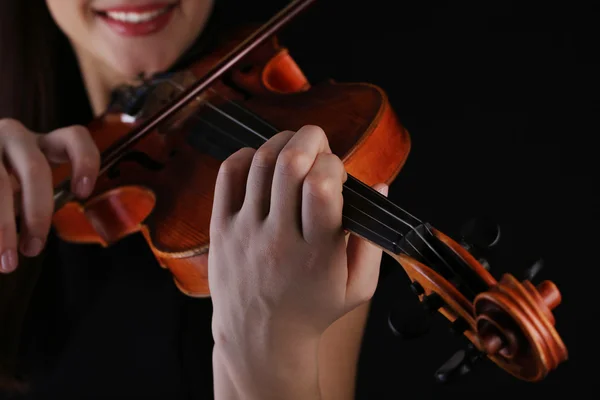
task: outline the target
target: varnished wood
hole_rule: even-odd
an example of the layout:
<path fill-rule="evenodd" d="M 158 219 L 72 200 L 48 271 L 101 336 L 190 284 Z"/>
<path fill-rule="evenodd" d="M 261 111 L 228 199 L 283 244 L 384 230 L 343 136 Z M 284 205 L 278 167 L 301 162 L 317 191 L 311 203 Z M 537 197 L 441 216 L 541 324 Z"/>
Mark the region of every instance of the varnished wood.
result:
<path fill-rule="evenodd" d="M 98 180 L 94 193 L 84 202 L 72 201 L 62 205 L 54 215 L 53 224 L 62 239 L 77 243 L 96 243 L 106 247 L 133 233 L 142 232 L 160 265 L 171 272 L 178 288 L 189 297 L 209 297 L 208 275 L 209 227 L 216 176 L 221 162 L 213 153 L 200 151 L 187 141 L 187 134 L 201 121 L 203 107 L 207 105 L 222 110 L 231 105 L 232 100 L 276 130 L 296 130 L 305 125 L 318 125 L 326 132 L 333 152 L 340 157 L 351 177 L 369 186 L 379 182 L 391 183 L 404 165 L 411 147 L 410 137 L 392 109 L 384 92 L 376 86 L 364 83 L 326 83 L 311 85 L 285 49 L 274 39 L 250 53 L 220 81 L 194 99 L 134 145 L 133 150 Z M 415 228 L 402 219 L 404 229 L 386 227 L 385 250 L 403 267 L 410 279 L 421 284 L 425 292 L 420 298 L 437 293 L 445 303 L 438 311 L 449 320 L 463 319 L 468 327 L 464 334 L 473 344 L 504 370 L 523 380 L 538 381 L 567 359 L 567 350 L 555 328 L 552 310 L 562 300 L 555 284 L 547 281 L 535 287 L 529 282 L 520 283 L 507 274 L 499 282 L 465 249 L 449 237 L 433 228 L 431 236 L 467 266 L 460 270 L 458 278 L 469 277 L 469 294 L 456 285 L 437 267 L 403 253 L 398 241 Z M 173 78 L 176 84 L 159 86 L 134 122 L 117 110 L 111 110 L 88 126 L 103 155 L 117 142 L 142 125 L 166 104 L 171 107 L 171 98 L 181 85 L 184 90 L 211 70 L 211 66 L 244 39 L 244 35 L 234 35 L 212 53 Z M 353 181 L 354 187 L 344 186 L 356 201 L 369 201 L 370 193 Z M 53 169 L 54 187 L 62 186 L 71 173 L 67 165 Z M 379 203 L 373 207 L 373 218 L 364 223 L 385 225 L 384 214 Z M 351 221 L 367 235 L 369 229 L 359 221 Z M 386 221 L 395 226 L 399 219 Z"/>
<path fill-rule="evenodd" d="M 487 352 L 491 359 L 514 376 L 527 381 L 539 381 L 569 357 L 567 349 L 554 326 L 554 317 L 549 318 L 548 315 L 552 315 L 548 304 L 555 305 L 556 293 L 550 292 L 549 300 L 540 301 L 545 292 L 540 293 L 528 280 L 520 284 L 511 274 L 505 274 L 501 280 L 488 291 L 479 295 L 474 304 L 477 317 L 477 329 L 480 340 L 480 347 Z M 498 322 L 494 325 L 489 325 L 488 321 Z M 547 284 L 541 284 L 543 289 L 548 287 Z M 513 324 L 505 323 L 508 318 Z"/>
<path fill-rule="evenodd" d="M 100 177 L 94 195 L 85 203 L 70 203 L 54 214 L 54 225 L 62 239 L 79 243 L 90 242 L 109 245 L 134 232 L 145 230 L 151 246 L 160 262 L 173 273 L 180 289 L 190 296 L 207 296 L 208 284 L 197 279 L 206 280 L 207 270 L 204 257 L 194 257 L 208 252 L 209 238 L 208 234 L 214 189 L 220 162 L 208 155 L 200 153 L 173 137 L 168 141 L 158 133 L 147 137 L 141 145 L 152 148 L 147 152 L 156 160 L 169 161 L 162 171 L 149 171 L 138 163 L 126 161 L 120 164 L 118 178 Z M 345 162 L 348 172 L 368 183 L 389 182 L 397 175 L 407 156 L 410 142 L 406 130 L 400 125 L 381 90 L 371 85 L 327 83 L 305 92 L 249 101 L 246 106 L 273 125 L 294 130 L 308 124 L 320 125 L 328 136 L 333 151 Z M 176 156 L 169 159 L 168 155 L 174 143 L 178 144 Z M 192 256 L 197 262 L 181 261 Z M 94 132 L 103 137 L 103 130 Z M 296 110 L 291 113 L 284 110 Z"/>
<path fill-rule="evenodd" d="M 333 152 L 341 157 L 349 174 L 368 185 L 392 181 L 405 163 L 411 146 L 410 137 L 391 108 L 384 92 L 372 84 L 327 82 L 312 87 L 286 53 L 274 40 L 271 48 L 264 47 L 248 56 L 244 69 L 231 72 L 233 87 L 220 83 L 182 111 L 160 130 L 147 136 L 136 148 L 165 166 L 155 171 L 133 161 L 121 162 L 118 177 L 101 176 L 91 200 L 82 204 L 69 204 L 55 214 L 54 223 L 63 239 L 80 242 L 95 242 L 107 246 L 134 232 L 142 232 L 161 265 L 173 274 L 177 287 L 188 296 L 209 297 L 208 274 L 209 224 L 215 183 L 220 161 L 193 148 L 182 137 L 190 126 L 186 121 L 198 113 L 203 104 L 208 102 L 216 107 L 225 107 L 231 98 L 278 130 L 296 130 L 307 124 L 320 126 L 326 132 Z M 508 274 L 499 282 L 464 248 L 445 234 L 432 228 L 433 238 L 453 252 L 466 266 L 465 274 L 473 274 L 482 284 L 475 287 L 486 289 L 469 298 L 437 270 L 405 254 L 386 250 L 425 291 L 420 297 L 440 295 L 444 303 L 438 311 L 451 322 L 459 318 L 468 324 L 464 336 L 501 368 L 523 380 L 538 381 L 568 358 L 566 348 L 555 329 L 552 309 L 560 303 L 560 293 L 554 284 L 546 281 L 536 288 L 528 282 L 519 283 Z M 104 120 L 106 125 L 94 132 L 106 138 L 105 129 L 121 133 L 125 128 L 117 116 L 109 115 Z M 205 61 L 194 66 L 192 75 L 182 78 L 181 84 L 190 84 L 208 68 Z"/>
<path fill-rule="evenodd" d="M 484 279 L 489 286 L 489 290 L 478 294 L 473 303 L 469 302 L 457 288 L 432 269 L 408 256 L 389 253 L 404 269 L 413 282 L 418 282 L 423 288 L 425 293 L 419 298 L 436 293 L 444 300 L 444 304 L 438 311 L 452 322 L 459 316 L 467 323 L 468 327 L 464 334 L 479 350 L 485 352 L 492 361 L 512 375 L 520 379 L 533 382 L 541 380 L 568 358 L 568 351 L 554 326 L 555 320 L 551 310 L 560 304 L 561 296 L 555 284 L 547 280 L 534 287 L 528 280 L 520 283 L 510 274 L 505 274 L 499 282 L 462 246 L 438 230 L 432 229 L 434 235 L 464 260 L 474 272 Z"/>
<path fill-rule="evenodd" d="M 159 130 L 143 138 L 135 149 L 154 161 L 163 164 L 164 168 L 158 171 L 149 170 L 134 160 L 124 160 L 118 166 L 118 176 L 103 175 L 98 179 L 94 194 L 85 202 L 70 202 L 54 214 L 53 223 L 62 240 L 80 243 L 94 243 L 107 246 L 132 233 L 142 232 L 161 265 L 172 273 L 179 289 L 188 296 L 203 297 L 209 296 L 207 254 L 209 243 L 209 229 L 215 183 L 220 161 L 193 148 L 185 142 L 185 118 L 191 116 L 207 101 L 217 107 L 224 107 L 231 98 L 279 130 L 297 130 L 305 125 L 318 125 L 326 132 L 333 152 L 343 160 L 348 172 L 369 185 L 381 182 L 391 183 L 404 164 L 410 149 L 410 138 L 393 111 L 384 92 L 376 86 L 364 83 L 346 84 L 328 82 L 312 87 L 283 47 L 274 40 L 250 54 L 240 68 L 231 72 L 236 86 L 254 94 L 249 98 L 221 82 L 194 104 L 190 105 L 163 127 L 167 134 Z M 99 149 L 103 151 L 137 123 L 123 122 L 122 115 L 111 113 L 89 125 Z M 208 70 L 220 54 L 218 53 L 200 61 L 189 70 L 194 73 L 183 80 L 183 84 L 188 85 Z M 54 182 L 59 183 L 69 175 L 68 166 L 54 169 Z M 221 54 L 236 41 L 228 41 Z M 178 153 L 172 158 L 173 149 Z"/>

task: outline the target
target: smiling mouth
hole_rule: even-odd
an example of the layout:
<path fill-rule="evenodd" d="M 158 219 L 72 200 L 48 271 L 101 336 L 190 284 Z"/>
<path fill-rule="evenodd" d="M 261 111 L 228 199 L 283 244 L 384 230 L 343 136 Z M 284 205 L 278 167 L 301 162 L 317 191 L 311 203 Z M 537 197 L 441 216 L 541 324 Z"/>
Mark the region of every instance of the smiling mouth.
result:
<path fill-rule="evenodd" d="M 141 6 L 124 6 L 101 10 L 94 10 L 95 15 L 103 21 L 118 34 L 127 37 L 152 35 L 164 29 L 169 23 L 173 14 L 173 10 L 179 5 L 179 1 L 172 3 L 152 4 Z"/>
<path fill-rule="evenodd" d="M 117 22 L 133 24 L 139 24 L 151 22 L 168 13 L 174 9 L 179 4 L 175 3 L 174 4 L 162 5 L 158 4 L 138 7 L 123 7 L 106 10 L 94 10 L 94 13 L 99 17 Z"/>

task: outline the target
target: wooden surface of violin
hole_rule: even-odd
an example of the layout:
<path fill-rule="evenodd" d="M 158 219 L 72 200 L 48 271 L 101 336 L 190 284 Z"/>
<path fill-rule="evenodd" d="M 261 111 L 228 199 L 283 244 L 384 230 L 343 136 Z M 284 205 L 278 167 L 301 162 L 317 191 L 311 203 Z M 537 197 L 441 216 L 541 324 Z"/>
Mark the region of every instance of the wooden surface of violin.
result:
<path fill-rule="evenodd" d="M 219 49 L 190 68 L 149 82 L 142 103 L 124 101 L 90 125 L 93 136 L 108 161 L 93 195 L 83 203 L 68 201 L 60 203 L 53 221 L 59 235 L 66 241 L 109 245 L 134 232 L 143 233 L 161 265 L 170 270 L 179 289 L 190 297 L 210 296 L 207 275 L 210 213 L 216 175 L 221 161 L 240 147 L 259 147 L 270 136 L 284 129 L 296 130 L 307 124 L 320 125 L 327 134 L 333 151 L 344 161 L 349 177 L 344 187 L 344 228 L 380 247 L 404 268 L 421 300 L 456 324 L 478 352 L 517 378 L 528 381 L 539 381 L 567 358 L 567 349 L 556 330 L 552 310 L 561 302 L 561 295 L 555 283 L 547 281 L 535 287 L 528 281 L 520 282 L 507 273 L 498 282 L 463 246 L 425 222 L 418 219 L 369 187 L 376 182 L 392 182 L 405 163 L 411 144 L 408 133 L 398 119 L 382 89 L 370 84 L 341 84 L 330 82 L 312 86 L 284 48 L 273 39 L 265 40 L 266 30 L 247 39 L 245 31 L 220 45 Z M 64 188 L 69 176 L 68 167 L 54 169 L 55 187 Z M 241 53 L 260 40 L 260 46 L 255 46 L 235 63 L 220 61 Z M 275 26 L 285 19 L 284 11 L 264 26 Z M 311 1 L 294 1 L 288 10 L 307 5 Z M 127 149 L 114 144 L 132 142 Z M 135 143 L 128 138 L 137 134 Z M 209 85 L 201 86 L 218 75 Z"/>
<path fill-rule="evenodd" d="M 552 281 L 544 281 L 535 288 L 528 279 L 520 283 L 513 275 L 505 274 L 499 282 L 461 245 L 435 228 L 431 228 L 432 236 L 462 261 L 469 269 L 447 281 L 440 272 L 404 254 L 392 255 L 403 267 L 413 282 L 413 288 L 421 301 L 426 302 L 432 311 L 437 310 L 454 324 L 455 329 L 459 329 L 475 346 L 481 352 L 502 368 L 514 376 L 527 381 L 538 381 L 544 378 L 561 363 L 567 360 L 568 355 L 566 347 L 555 328 L 555 319 L 551 311 L 561 303 L 561 293 Z M 460 286 L 468 283 L 467 274 L 472 274 L 473 279 L 479 278 L 488 289 L 477 294 L 473 300 L 469 300 Z"/>
<path fill-rule="evenodd" d="M 245 147 L 261 145 L 254 132 L 266 137 L 285 129 L 296 130 L 307 124 L 318 125 L 327 133 L 332 151 L 340 156 L 349 172 L 368 184 L 392 181 L 406 160 L 410 146 L 409 135 L 398 121 L 382 89 L 368 84 L 338 84 L 330 82 L 311 87 L 285 49 L 270 41 L 247 58 L 240 67 L 231 71 L 231 79 L 238 90 L 220 83 L 198 102 L 185 109 L 165 126 L 149 135 L 114 168 L 99 178 L 94 194 L 83 203 L 69 202 L 55 213 L 53 223 L 60 237 L 69 242 L 109 245 L 134 232 L 143 232 L 159 262 L 173 273 L 177 286 L 189 296 L 208 297 L 207 257 L 213 192 L 220 161 L 241 145 L 223 143 L 221 131 L 230 130 Z M 121 113 L 111 112 L 91 124 L 89 129 L 102 152 L 134 127 Z M 147 102 L 158 102 L 172 95 L 171 91 L 180 92 L 179 85 L 189 85 L 204 75 L 215 62 L 213 57 L 202 60 L 181 76 L 173 76 L 169 82 L 155 88 Z M 68 165 L 54 169 L 56 185 L 68 177 Z M 224 53 L 239 42 L 233 41 L 220 48 Z M 151 104 L 143 108 L 145 113 L 151 108 Z M 193 118 L 181 122 L 193 113 Z M 211 131 L 210 126 L 219 127 Z M 235 119 L 244 122 L 230 122 Z M 224 54 L 214 54 L 218 58 Z"/>

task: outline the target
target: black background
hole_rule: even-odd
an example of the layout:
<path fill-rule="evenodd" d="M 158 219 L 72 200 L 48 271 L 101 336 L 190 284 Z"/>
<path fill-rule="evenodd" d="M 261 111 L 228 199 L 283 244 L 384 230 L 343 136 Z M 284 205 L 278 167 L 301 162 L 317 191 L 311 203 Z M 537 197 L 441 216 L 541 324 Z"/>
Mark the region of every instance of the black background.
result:
<path fill-rule="evenodd" d="M 436 385 L 432 373 L 466 342 L 451 336 L 446 319 L 435 317 L 429 334 L 409 342 L 396 339 L 387 327 L 386 317 L 391 304 L 403 304 L 407 316 L 416 312 L 415 300 L 399 267 L 378 289 L 365 339 L 358 381 L 360 399 L 396 399 L 407 395 L 423 397 L 459 396 L 465 398 L 557 395 L 557 389 L 590 391 L 598 352 L 595 345 L 597 253 L 596 230 L 598 196 L 593 192 L 597 187 L 595 136 L 598 132 L 598 92 L 599 60 L 598 11 L 592 3 L 501 1 L 348 1 L 327 0 L 318 2 L 279 35 L 313 83 L 330 77 L 338 81 L 365 81 L 381 86 L 412 136 L 413 146 L 406 166 L 391 187 L 390 199 L 449 234 L 456 235 L 461 225 L 471 217 L 490 216 L 500 223 L 503 235 L 491 261 L 496 280 L 506 271 L 519 277 L 539 257 L 546 265 L 533 283 L 548 279 L 554 281 L 562 292 L 563 302 L 555 311 L 557 328 L 569 350 L 569 360 L 538 384 L 519 381 L 485 359 L 472 373 L 448 386 Z M 265 10 L 275 8 L 286 2 L 264 2 Z"/>
<path fill-rule="evenodd" d="M 554 396 L 593 390 L 597 355 L 595 327 L 598 289 L 596 228 L 598 196 L 593 194 L 597 181 L 594 140 L 598 130 L 598 89 L 600 58 L 597 22 L 600 15 L 591 2 L 544 2 L 493 0 L 477 1 L 396 1 L 320 0 L 279 35 L 312 82 L 332 78 L 340 82 L 369 82 L 383 87 L 401 120 L 411 133 L 413 144 L 408 162 L 392 186 L 389 197 L 404 208 L 454 237 L 463 223 L 471 217 L 491 216 L 502 225 L 502 239 L 490 262 L 497 280 L 505 271 L 518 276 L 538 258 L 544 258 L 546 267 L 537 278 L 554 280 L 562 292 L 563 302 L 555 311 L 558 330 L 568 347 L 570 359 L 540 383 L 521 382 L 485 359 L 472 373 L 449 385 L 437 385 L 432 377 L 436 369 L 466 343 L 448 332 L 448 323 L 441 315 L 433 318 L 433 328 L 427 335 L 411 341 L 398 340 L 387 327 L 387 315 L 392 304 L 401 308 L 407 317 L 419 310 L 402 269 L 388 258 L 383 261 L 393 270 L 376 292 L 361 357 L 358 380 L 358 399 L 445 398 L 513 398 Z M 132 366 L 110 358 L 109 363 L 95 365 L 103 372 L 97 376 L 79 367 L 80 375 L 60 370 L 53 384 L 69 388 L 86 385 L 77 376 L 103 381 L 107 368 L 119 378 Z M 247 18 L 270 16 L 287 0 L 231 1 L 231 10 Z M 92 364 L 104 348 L 129 349 L 129 344 L 102 339 L 84 338 L 86 365 Z M 157 315 L 152 302 L 161 302 L 162 317 L 170 312 L 172 304 L 156 296 L 149 299 L 140 321 Z M 152 327 L 140 337 L 154 339 L 176 328 L 160 321 L 164 328 Z M 126 310 L 136 308 L 137 301 L 123 310 L 117 328 L 125 330 Z M 174 379 L 167 371 L 173 361 L 165 360 L 165 387 Z M 211 384 L 208 375 L 188 378 Z M 156 364 L 154 351 L 142 355 Z M 111 378 L 106 391 L 122 382 Z M 116 294 L 104 313 L 120 301 Z M 199 363 L 190 352 L 188 363 L 195 366 Z M 128 390 L 137 390 L 139 381 L 131 381 Z M 141 355 L 135 363 L 145 364 Z"/>

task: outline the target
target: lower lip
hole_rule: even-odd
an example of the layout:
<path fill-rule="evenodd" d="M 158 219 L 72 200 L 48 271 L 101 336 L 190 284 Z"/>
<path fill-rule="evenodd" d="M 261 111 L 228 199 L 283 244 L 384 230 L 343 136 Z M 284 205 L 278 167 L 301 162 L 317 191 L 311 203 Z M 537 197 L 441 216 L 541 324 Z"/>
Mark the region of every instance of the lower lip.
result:
<path fill-rule="evenodd" d="M 117 33 L 124 36 L 145 36 L 157 33 L 167 26 L 173 14 L 175 8 L 171 7 L 168 11 L 148 21 L 136 23 L 116 20 L 106 16 L 98 16 L 106 23 Z"/>

